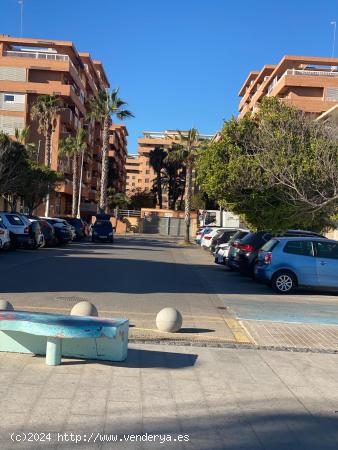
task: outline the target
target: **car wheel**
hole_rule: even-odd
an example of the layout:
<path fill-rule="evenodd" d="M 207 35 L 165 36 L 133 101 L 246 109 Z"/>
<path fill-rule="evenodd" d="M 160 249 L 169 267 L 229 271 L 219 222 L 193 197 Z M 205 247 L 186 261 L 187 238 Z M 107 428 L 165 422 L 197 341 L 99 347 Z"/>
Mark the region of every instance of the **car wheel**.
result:
<path fill-rule="evenodd" d="M 288 271 L 280 271 L 275 274 L 272 279 L 271 284 L 274 290 L 279 293 L 282 294 L 288 294 L 294 290 L 297 284 L 295 276 L 290 272 Z"/>

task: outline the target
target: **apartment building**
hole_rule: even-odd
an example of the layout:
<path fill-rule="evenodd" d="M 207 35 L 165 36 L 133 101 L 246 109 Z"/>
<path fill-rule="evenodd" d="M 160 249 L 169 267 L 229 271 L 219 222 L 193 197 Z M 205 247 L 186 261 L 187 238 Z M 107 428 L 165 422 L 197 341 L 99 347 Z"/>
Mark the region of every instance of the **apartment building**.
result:
<path fill-rule="evenodd" d="M 250 72 L 239 92 L 241 99 L 239 106 L 239 117 L 243 117 L 248 112 L 255 112 L 259 106 L 260 102 L 264 96 L 269 96 L 278 97 L 288 104 L 307 112 L 318 116 L 325 112 L 338 102 L 338 58 L 313 57 L 299 56 L 284 56 L 278 64 L 274 65 L 266 65 L 259 71 L 254 71 Z"/>
<path fill-rule="evenodd" d="M 150 164 L 149 157 L 149 153 L 157 147 L 160 147 L 167 151 L 171 146 L 175 140 L 177 143 L 178 134 L 177 130 L 168 130 L 161 132 L 143 132 L 143 136 L 138 139 L 138 155 L 128 155 L 126 162 L 127 181 L 126 186 L 126 193 L 129 195 L 136 189 L 151 191 L 156 178 L 156 174 Z M 163 207 L 168 207 L 168 196 L 165 188 L 163 191 Z M 213 135 L 204 135 L 200 134 L 199 137 L 200 141 L 212 139 Z"/>
<path fill-rule="evenodd" d="M 127 175 L 126 171 L 127 149 L 127 138 L 128 134 L 126 126 L 122 124 L 112 124 L 110 128 L 109 145 L 110 143 L 109 156 L 109 172 L 108 183 L 109 187 L 113 187 L 116 192 L 124 193 L 126 190 L 126 179 Z"/>
<path fill-rule="evenodd" d="M 72 42 L 67 41 L 18 38 L 0 34 L 0 130 L 13 137 L 16 127 L 20 130 L 29 126 L 29 141 L 36 145 L 39 163 L 44 163 L 45 138 L 39 133 L 36 121 L 32 121 L 30 117 L 31 108 L 38 96 L 44 94 L 59 96 L 64 108 L 53 124 L 51 168 L 65 173 L 65 181 L 51 197 L 51 215 L 71 214 L 72 190 L 72 163 L 59 155 L 60 140 L 70 135 L 74 135 L 79 127 L 84 127 L 88 131 L 87 148 L 84 157 L 83 176 L 81 190 L 81 213 L 86 216 L 96 212 L 97 194 L 100 186 L 101 164 L 102 132 L 100 124 L 93 120 L 88 121 L 86 117 L 89 110 L 89 102 L 92 97 L 97 95 L 100 89 L 107 89 L 109 85 L 102 63 L 91 59 L 90 53 L 79 53 Z"/>

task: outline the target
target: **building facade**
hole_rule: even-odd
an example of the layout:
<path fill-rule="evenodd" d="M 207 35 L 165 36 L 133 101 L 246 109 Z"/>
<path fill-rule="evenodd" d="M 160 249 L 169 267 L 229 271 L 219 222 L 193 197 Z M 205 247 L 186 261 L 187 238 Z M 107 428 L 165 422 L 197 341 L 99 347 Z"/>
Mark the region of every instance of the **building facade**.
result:
<path fill-rule="evenodd" d="M 110 128 L 109 145 L 110 143 L 109 156 L 109 175 L 108 186 L 114 188 L 115 192 L 124 193 L 126 192 L 126 180 L 127 182 L 126 164 L 128 151 L 127 150 L 127 140 L 128 132 L 126 126 L 122 124 L 112 124 Z"/>
<path fill-rule="evenodd" d="M 325 112 L 338 102 L 338 58 L 311 57 L 299 56 L 284 56 L 280 62 L 276 65 L 265 65 L 260 72 L 256 71 L 250 72 L 239 92 L 241 99 L 239 106 L 239 117 L 243 117 L 248 112 L 256 112 L 263 97 L 270 96 L 279 98 L 286 103 L 304 111 L 318 116 Z"/>
<path fill-rule="evenodd" d="M 70 135 L 75 135 L 78 128 L 82 127 L 87 130 L 87 149 L 84 155 L 83 175 L 81 190 L 81 213 L 88 216 L 96 212 L 97 196 L 100 186 L 101 167 L 102 133 L 101 125 L 94 120 L 86 120 L 91 98 L 98 95 L 99 90 L 108 88 L 109 84 L 102 63 L 91 59 L 90 53 L 78 53 L 72 42 L 65 41 L 18 38 L 0 35 L 0 130 L 11 136 L 18 130 L 29 127 L 29 142 L 35 143 L 37 151 L 37 161 L 43 164 L 45 160 L 45 137 L 38 132 L 37 122 L 32 120 L 30 115 L 32 106 L 39 95 L 45 94 L 58 96 L 64 108 L 53 122 L 51 168 L 64 173 L 65 180 L 51 198 L 50 215 L 62 215 L 71 213 L 72 193 L 72 162 L 58 154 L 60 141 Z"/>

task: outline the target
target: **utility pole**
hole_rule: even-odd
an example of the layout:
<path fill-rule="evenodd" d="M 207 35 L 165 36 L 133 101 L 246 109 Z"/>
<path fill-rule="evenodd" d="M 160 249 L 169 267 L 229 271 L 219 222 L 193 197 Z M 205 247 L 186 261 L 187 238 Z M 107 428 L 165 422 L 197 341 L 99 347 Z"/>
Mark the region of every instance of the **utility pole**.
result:
<path fill-rule="evenodd" d="M 18 4 L 20 5 L 20 35 L 22 38 L 23 34 L 23 6 L 24 0 L 18 0 Z"/>
<path fill-rule="evenodd" d="M 336 21 L 331 21 L 331 23 L 329 24 L 333 25 L 333 41 L 332 52 L 332 56 L 330 57 L 334 58 L 335 52 L 335 48 L 336 32 Z"/>

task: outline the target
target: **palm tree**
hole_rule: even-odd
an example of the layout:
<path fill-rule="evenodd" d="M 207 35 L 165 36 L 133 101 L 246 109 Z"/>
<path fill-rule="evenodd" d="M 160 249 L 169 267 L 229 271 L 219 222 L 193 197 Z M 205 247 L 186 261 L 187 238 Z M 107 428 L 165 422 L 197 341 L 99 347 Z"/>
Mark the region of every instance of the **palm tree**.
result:
<path fill-rule="evenodd" d="M 51 165 L 51 149 L 51 143 L 53 128 L 53 123 L 56 118 L 64 109 L 64 108 L 59 97 L 54 95 L 39 95 L 36 100 L 31 109 L 31 120 L 38 120 L 38 132 L 43 134 L 45 137 L 45 165 L 49 168 Z"/>
<path fill-rule="evenodd" d="M 87 135 L 86 131 L 82 127 L 77 130 L 76 136 L 69 136 L 65 139 L 60 142 L 59 150 L 59 154 L 62 156 L 63 155 L 73 159 L 73 185 L 72 208 L 72 216 L 75 217 L 78 215 L 79 204 L 81 199 L 81 188 L 82 182 L 81 175 L 79 178 L 79 157 L 81 153 L 82 155 L 87 147 L 86 139 Z M 81 169 L 80 171 L 82 175 L 83 158 L 82 156 L 81 165 Z"/>
<path fill-rule="evenodd" d="M 153 169 L 156 174 L 156 189 L 158 200 L 159 208 L 162 209 L 162 185 L 161 172 L 164 167 L 164 162 L 167 154 L 162 147 L 158 146 L 149 152 L 149 161 L 150 165 Z"/>
<path fill-rule="evenodd" d="M 199 144 L 199 134 L 197 128 L 192 128 L 187 132 L 183 132 L 179 131 L 171 137 L 174 141 L 172 150 L 168 155 L 169 159 L 185 161 L 186 172 L 185 193 L 185 221 L 186 229 L 185 242 L 190 243 L 191 202 L 192 194 L 192 178 L 193 170 Z"/>
<path fill-rule="evenodd" d="M 120 120 L 127 118 L 134 117 L 132 113 L 128 110 L 122 108 L 127 105 L 119 96 L 119 89 L 115 89 L 110 93 L 104 90 L 100 91 L 97 97 L 92 98 L 90 102 L 90 109 L 91 111 L 87 117 L 92 118 L 100 122 L 103 130 L 102 168 L 101 179 L 101 188 L 99 204 L 99 209 L 103 212 L 107 211 L 108 204 L 107 199 L 108 177 L 108 167 L 109 135 L 109 130 L 112 123 L 112 116 L 116 116 Z"/>
<path fill-rule="evenodd" d="M 52 141 L 53 123 L 56 118 L 64 108 L 59 97 L 54 95 L 44 95 L 39 95 L 32 106 L 30 115 L 32 120 L 38 120 L 38 132 L 43 134 L 45 137 L 45 165 L 50 168 L 51 166 Z M 50 195 L 47 193 L 45 209 L 45 216 L 49 216 L 50 200 Z"/>

